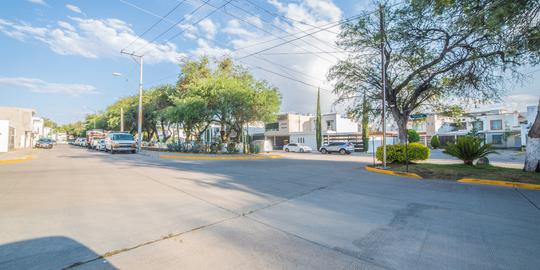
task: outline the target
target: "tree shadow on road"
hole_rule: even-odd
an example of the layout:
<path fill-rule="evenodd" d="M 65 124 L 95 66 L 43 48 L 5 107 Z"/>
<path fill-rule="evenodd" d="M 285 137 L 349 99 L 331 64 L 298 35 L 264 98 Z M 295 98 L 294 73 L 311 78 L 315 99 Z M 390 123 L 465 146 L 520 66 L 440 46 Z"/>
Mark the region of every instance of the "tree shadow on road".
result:
<path fill-rule="evenodd" d="M 93 260 L 97 260 L 100 256 L 89 248 L 75 240 L 64 236 L 52 236 L 19 241 L 0 245 L 0 269 L 6 270 L 35 269 L 68 269 L 76 266 L 81 263 Z M 105 260 L 101 258 L 100 269 L 109 270 L 113 270 L 118 269 Z"/>

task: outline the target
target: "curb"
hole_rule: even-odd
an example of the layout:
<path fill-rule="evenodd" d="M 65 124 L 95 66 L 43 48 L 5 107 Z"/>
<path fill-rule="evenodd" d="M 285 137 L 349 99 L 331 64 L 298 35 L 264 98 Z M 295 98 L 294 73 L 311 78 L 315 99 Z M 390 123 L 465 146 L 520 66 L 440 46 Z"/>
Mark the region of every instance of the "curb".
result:
<path fill-rule="evenodd" d="M 372 172 L 380 173 L 385 174 L 396 176 L 413 178 L 416 179 L 423 179 L 421 176 L 415 173 L 402 172 L 398 172 L 389 170 L 375 168 L 367 166 L 364 166 L 365 170 Z"/>
<path fill-rule="evenodd" d="M 464 178 L 457 180 L 457 182 L 464 183 L 479 184 L 484 185 L 501 186 L 515 188 L 534 190 L 540 190 L 540 185 L 538 184 L 533 184 L 523 183 L 513 182 L 494 180 L 483 179 L 471 178 Z"/>
<path fill-rule="evenodd" d="M 282 157 L 280 155 L 248 156 L 206 156 L 184 155 L 159 155 L 159 158 L 170 159 L 176 159 L 197 160 L 250 160 L 271 159 L 277 159 Z"/>
<path fill-rule="evenodd" d="M 32 160 L 32 157 L 30 156 L 25 156 L 20 158 L 14 159 L 12 159 L 0 160 L 0 164 L 8 164 L 21 163 L 23 162 Z"/>

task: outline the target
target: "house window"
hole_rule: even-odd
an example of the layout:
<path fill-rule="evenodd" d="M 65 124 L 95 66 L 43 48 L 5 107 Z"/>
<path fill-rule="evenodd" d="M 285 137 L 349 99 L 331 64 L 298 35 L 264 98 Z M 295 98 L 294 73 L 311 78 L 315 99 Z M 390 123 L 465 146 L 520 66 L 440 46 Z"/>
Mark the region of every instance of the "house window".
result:
<path fill-rule="evenodd" d="M 502 120 L 491 120 L 490 123 L 491 130 L 502 130 Z"/>
<path fill-rule="evenodd" d="M 326 122 L 327 126 L 327 130 L 331 131 L 335 131 L 334 125 L 334 121 L 333 120 L 329 120 L 327 121 Z"/>
<path fill-rule="evenodd" d="M 299 142 L 297 143 L 305 143 L 305 139 L 303 137 L 299 137 L 297 141 Z"/>
<path fill-rule="evenodd" d="M 473 124 L 473 128 L 477 130 L 478 131 L 483 131 L 483 122 L 481 121 L 475 121 L 471 124 Z"/>
<path fill-rule="evenodd" d="M 502 143 L 503 139 L 503 135 L 499 135 L 501 134 L 497 135 L 492 135 L 492 144 L 502 144 L 503 142 Z"/>

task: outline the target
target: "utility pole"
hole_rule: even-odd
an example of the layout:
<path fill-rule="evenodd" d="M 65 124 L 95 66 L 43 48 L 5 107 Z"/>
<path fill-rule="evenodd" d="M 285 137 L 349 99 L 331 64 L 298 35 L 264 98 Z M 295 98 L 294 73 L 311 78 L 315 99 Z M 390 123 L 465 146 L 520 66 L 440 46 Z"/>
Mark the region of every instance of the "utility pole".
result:
<path fill-rule="evenodd" d="M 380 24 L 381 46 L 381 74 L 382 82 L 381 80 L 382 90 L 382 95 L 383 99 L 382 104 L 382 127 L 383 137 L 382 141 L 383 153 L 383 167 L 386 167 L 386 125 L 385 121 L 386 109 L 386 79 L 385 46 L 384 11 L 384 7 L 381 3 L 379 9 L 380 16 Z"/>
<path fill-rule="evenodd" d="M 124 132 L 124 114 L 123 107 L 121 107 L 120 118 L 120 131 L 123 132 Z"/>
<path fill-rule="evenodd" d="M 142 141 L 142 105 L 143 83 L 143 55 L 138 55 L 132 52 L 127 52 L 123 50 L 122 49 L 121 53 L 124 54 L 131 56 L 133 58 L 137 58 L 140 69 L 139 88 L 139 95 L 138 116 L 138 131 L 137 147 L 137 151 L 140 152 L 141 151 Z"/>

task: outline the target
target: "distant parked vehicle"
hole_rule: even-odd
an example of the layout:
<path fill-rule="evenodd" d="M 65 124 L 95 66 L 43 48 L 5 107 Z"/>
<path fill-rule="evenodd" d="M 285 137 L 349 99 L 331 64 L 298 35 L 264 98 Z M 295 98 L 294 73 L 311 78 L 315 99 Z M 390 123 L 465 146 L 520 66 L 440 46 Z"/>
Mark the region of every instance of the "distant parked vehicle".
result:
<path fill-rule="evenodd" d="M 108 134 L 105 140 L 105 152 L 110 151 L 112 155 L 117 152 L 127 152 L 136 153 L 136 148 L 137 146 L 132 135 L 127 133 L 113 132 Z"/>
<path fill-rule="evenodd" d="M 331 143 L 323 145 L 319 150 L 322 154 L 325 154 L 334 152 L 338 152 L 341 154 L 350 154 L 355 151 L 354 150 L 354 144 L 349 142 L 331 142 Z"/>
<path fill-rule="evenodd" d="M 105 139 L 98 139 L 100 140 L 96 140 L 96 147 L 94 149 L 98 151 L 105 151 L 105 145 L 106 147 Z"/>
<path fill-rule="evenodd" d="M 78 145 L 82 147 L 86 147 L 87 146 L 87 142 L 86 138 L 80 138 L 79 144 Z"/>
<path fill-rule="evenodd" d="M 35 147 L 38 148 L 52 149 L 53 147 L 53 141 L 47 138 L 41 138 L 36 142 Z"/>
<path fill-rule="evenodd" d="M 307 152 L 311 152 L 312 150 L 312 148 L 304 144 L 298 143 L 288 143 L 290 144 L 286 144 L 283 148 L 285 152 L 302 152 L 300 153 Z"/>

